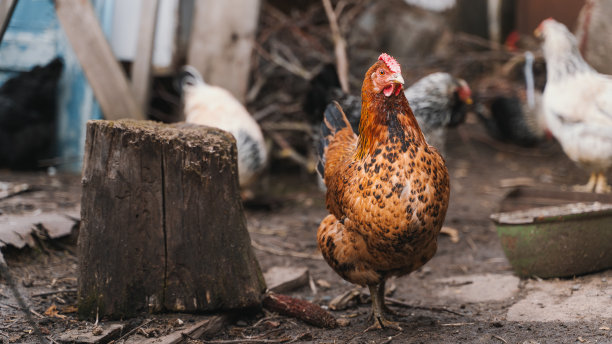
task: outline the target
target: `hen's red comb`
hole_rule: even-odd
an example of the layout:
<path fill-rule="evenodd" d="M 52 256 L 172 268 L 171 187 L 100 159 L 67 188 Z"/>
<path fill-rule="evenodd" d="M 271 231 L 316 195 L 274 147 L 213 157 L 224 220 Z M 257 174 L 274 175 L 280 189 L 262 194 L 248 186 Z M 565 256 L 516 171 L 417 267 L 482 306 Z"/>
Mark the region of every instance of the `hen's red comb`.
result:
<path fill-rule="evenodd" d="M 383 53 L 379 56 L 378 60 L 379 60 L 383 61 L 392 72 L 397 73 L 401 73 L 401 69 L 399 63 L 391 56 L 385 53 Z"/>

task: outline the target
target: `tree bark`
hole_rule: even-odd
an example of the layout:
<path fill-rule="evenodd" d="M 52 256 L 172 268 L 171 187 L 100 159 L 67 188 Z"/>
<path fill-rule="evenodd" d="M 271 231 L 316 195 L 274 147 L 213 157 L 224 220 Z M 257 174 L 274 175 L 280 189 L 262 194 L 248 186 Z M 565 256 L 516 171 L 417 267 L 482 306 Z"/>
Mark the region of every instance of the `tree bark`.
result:
<path fill-rule="evenodd" d="M 218 129 L 186 124 L 168 125 L 145 121 L 122 120 L 118 121 L 88 121 L 83 172 L 82 217 L 78 249 L 80 259 L 78 290 L 79 316 L 87 318 L 103 317 L 120 318 L 132 316 L 144 311 L 156 312 L 163 311 L 198 312 L 260 307 L 265 282 L 251 247 L 238 188 L 235 141 L 231 135 Z"/>

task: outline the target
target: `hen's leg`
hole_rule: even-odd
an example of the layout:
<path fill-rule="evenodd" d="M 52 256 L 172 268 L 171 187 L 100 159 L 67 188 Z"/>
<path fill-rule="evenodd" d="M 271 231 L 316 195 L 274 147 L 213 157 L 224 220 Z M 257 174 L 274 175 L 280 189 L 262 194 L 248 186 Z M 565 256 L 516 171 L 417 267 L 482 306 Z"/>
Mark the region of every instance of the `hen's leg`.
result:
<path fill-rule="evenodd" d="M 607 183 L 607 179 L 605 173 L 601 172 L 597 175 L 597 180 L 594 191 L 597 193 L 609 193 L 612 191 L 611 187 Z"/>
<path fill-rule="evenodd" d="M 597 175 L 596 173 L 592 173 L 587 184 L 585 185 L 576 185 L 572 187 L 573 190 L 579 192 L 593 192 L 597 182 Z"/>
<path fill-rule="evenodd" d="M 395 316 L 406 316 L 406 315 L 395 311 L 389 308 L 385 303 L 385 289 L 386 291 L 385 284 L 386 280 L 379 284 L 378 293 L 378 298 L 381 300 L 383 313 L 384 312 Z"/>
<path fill-rule="evenodd" d="M 372 330 L 381 329 L 387 327 L 400 331 L 402 330 L 398 323 L 386 320 L 383 316 L 384 294 L 384 283 L 376 285 L 368 285 L 370 292 L 372 303 L 372 316 L 374 324 L 366 329 L 366 332 Z M 381 285 L 383 287 L 382 298 L 381 295 Z"/>

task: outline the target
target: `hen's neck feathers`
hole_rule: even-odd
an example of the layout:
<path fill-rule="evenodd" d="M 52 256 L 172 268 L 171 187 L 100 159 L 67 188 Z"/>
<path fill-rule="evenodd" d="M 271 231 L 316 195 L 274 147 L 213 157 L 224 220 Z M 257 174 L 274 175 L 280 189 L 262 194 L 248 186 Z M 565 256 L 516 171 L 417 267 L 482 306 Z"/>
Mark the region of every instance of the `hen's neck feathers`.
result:
<path fill-rule="evenodd" d="M 356 154 L 357 158 L 362 158 L 367 154 L 372 154 L 378 145 L 389 140 L 397 140 L 401 143 L 411 142 L 425 144 L 425 140 L 417 121 L 403 92 L 387 97 L 382 93 L 372 91 L 372 85 L 368 82 L 369 78 L 367 73 L 362 89 L 362 97 L 361 118 L 359 128 L 359 137 L 357 150 Z"/>
<path fill-rule="evenodd" d="M 564 79 L 566 77 L 581 73 L 591 73 L 595 70 L 584 60 L 579 51 L 575 37 L 564 27 L 550 27 L 543 46 L 543 49 L 547 65 L 547 80 L 554 82 Z"/>

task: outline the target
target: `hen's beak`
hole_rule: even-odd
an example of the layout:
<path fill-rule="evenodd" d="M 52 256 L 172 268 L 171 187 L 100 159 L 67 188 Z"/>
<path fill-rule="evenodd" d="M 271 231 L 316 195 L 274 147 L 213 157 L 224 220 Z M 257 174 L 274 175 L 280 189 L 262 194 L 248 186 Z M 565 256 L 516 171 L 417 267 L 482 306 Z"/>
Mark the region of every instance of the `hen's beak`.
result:
<path fill-rule="evenodd" d="M 389 81 L 393 83 L 402 84 L 402 85 L 404 84 L 404 80 L 401 74 L 402 73 L 395 73 L 394 76 L 393 74 L 389 80 Z"/>
<path fill-rule="evenodd" d="M 464 102 L 465 104 L 470 105 L 474 102 L 473 101 L 471 97 L 469 97 L 465 99 Z"/>
<path fill-rule="evenodd" d="M 536 38 L 540 38 L 542 35 L 542 30 L 540 26 L 538 26 L 534 31 L 534 35 Z"/>

